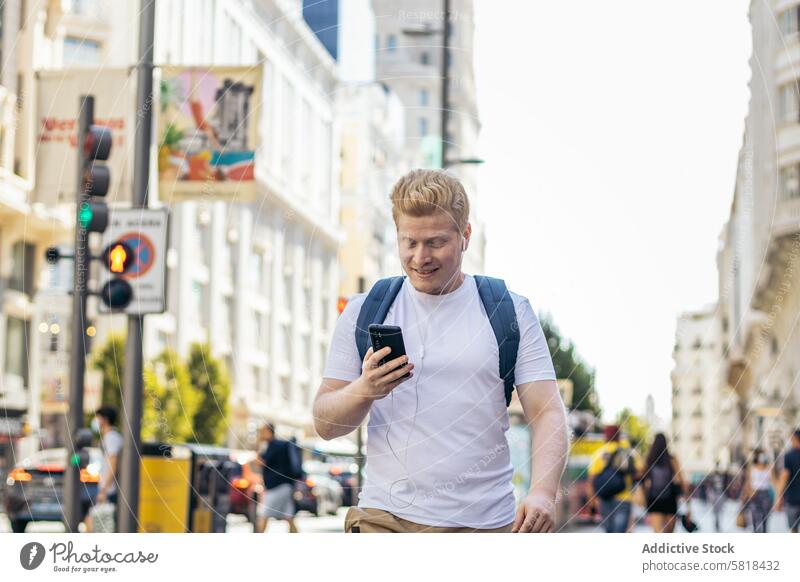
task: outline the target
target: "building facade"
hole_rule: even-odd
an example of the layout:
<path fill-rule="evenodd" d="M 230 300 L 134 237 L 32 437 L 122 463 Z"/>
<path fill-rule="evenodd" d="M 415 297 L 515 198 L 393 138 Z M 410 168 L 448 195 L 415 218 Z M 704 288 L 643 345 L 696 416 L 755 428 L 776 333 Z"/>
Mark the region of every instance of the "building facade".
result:
<path fill-rule="evenodd" d="M 184 358 L 194 342 L 209 342 L 213 353 L 225 362 L 232 380 L 229 445 L 244 448 L 254 446 L 258 424 L 268 420 L 277 424 L 281 434 L 310 435 L 314 428 L 310 411 L 335 321 L 338 284 L 337 253 L 342 237 L 339 227 L 339 128 L 335 116 L 336 64 L 302 19 L 301 1 L 161 0 L 157 3 L 155 65 L 248 66 L 260 69 L 263 85 L 256 163 L 256 194 L 253 201 L 234 203 L 211 196 L 198 201 L 174 202 L 159 197 L 157 173 L 151 172 L 150 207 L 169 206 L 171 218 L 167 259 L 167 312 L 145 317 L 144 354 L 146 362 L 169 348 Z M 72 68 L 93 69 L 100 77 L 131 66 L 137 59 L 139 0 L 110 3 L 97 0 L 20 2 L 30 13 L 21 17 L 19 76 L 27 98 L 18 124 L 3 124 L 5 146 L 8 129 L 17 127 L 18 173 L 7 181 L 22 186 L 12 218 L 0 218 L 1 269 L 7 269 L 14 288 L 3 285 L 2 297 L 9 306 L 0 320 L 0 336 L 11 335 L 13 341 L 2 342 L 4 384 L 15 389 L 8 402 L 17 406 L 21 386 L 28 390 L 29 416 L 45 428 L 37 433 L 44 446 L 63 444 L 68 385 L 69 357 L 71 262 L 47 269 L 41 260 L 45 248 L 53 244 L 72 246 L 74 233 L 74 203 L 66 196 L 36 188 L 36 179 L 48 177 L 37 165 L 36 141 L 40 135 L 34 100 L 41 78 Z M 125 333 L 126 317 L 98 315 L 94 298 L 90 298 L 88 316 L 97 328 L 91 344 L 101 346 L 111 333 Z M 96 404 L 99 389 L 91 371 L 87 374 L 86 403 Z M 32 277 L 41 291 L 24 297 L 17 279 Z M 121 187 L 110 202 L 124 206 L 129 203 L 130 187 Z M 122 134 L 132 144 L 133 123 Z M 121 172 L 130 178 L 132 156 Z M 30 233 L 31 248 L 18 232 Z M 60 229 L 53 228 L 54 215 L 60 218 Z"/>
<path fill-rule="evenodd" d="M 732 458 L 731 452 L 739 441 L 739 418 L 736 394 L 728 387 L 724 377 L 724 349 L 716 304 L 703 310 L 684 313 L 677 319 L 676 338 L 673 354 L 675 365 L 671 376 L 672 384 L 672 415 L 670 430 L 672 452 L 676 455 L 685 471 L 690 474 L 704 475 L 713 470 L 717 464 L 724 468 L 729 468 Z"/>
<path fill-rule="evenodd" d="M 750 18 L 753 34 L 753 53 L 751 60 L 750 103 L 738 165 L 733 202 L 729 219 L 723 231 L 718 259 L 720 290 L 721 325 L 727 342 L 726 361 L 727 382 L 739 396 L 742 440 L 738 453 L 742 460 L 757 446 L 763 446 L 776 457 L 786 444 L 791 430 L 800 424 L 800 339 L 797 329 L 797 315 L 800 311 L 800 94 L 795 63 L 800 56 L 800 1 L 751 2 Z"/>

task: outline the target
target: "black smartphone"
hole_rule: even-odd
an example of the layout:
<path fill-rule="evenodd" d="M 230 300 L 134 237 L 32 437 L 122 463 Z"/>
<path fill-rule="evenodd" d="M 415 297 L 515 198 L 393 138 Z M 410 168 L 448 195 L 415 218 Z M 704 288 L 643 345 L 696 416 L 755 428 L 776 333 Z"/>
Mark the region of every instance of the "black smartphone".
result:
<path fill-rule="evenodd" d="M 374 353 L 387 346 L 391 348 L 391 353 L 380 361 L 380 365 L 397 358 L 406 355 L 406 351 L 400 326 L 396 326 L 377 324 L 369 324 L 368 329 Z M 407 377 L 408 375 L 402 377 Z"/>

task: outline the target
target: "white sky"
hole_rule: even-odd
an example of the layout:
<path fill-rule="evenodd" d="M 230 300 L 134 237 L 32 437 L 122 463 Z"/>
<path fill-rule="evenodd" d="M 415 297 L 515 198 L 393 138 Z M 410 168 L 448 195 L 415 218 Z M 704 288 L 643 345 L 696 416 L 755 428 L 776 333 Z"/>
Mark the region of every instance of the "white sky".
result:
<path fill-rule="evenodd" d="M 748 0 L 614 0 L 546 1 L 478 0 L 476 4 L 476 69 L 482 127 L 479 214 L 487 227 L 487 273 L 507 279 L 512 289 L 529 297 L 537 312 L 551 311 L 562 334 L 573 339 L 582 357 L 597 368 L 597 388 L 606 419 L 626 405 L 641 413 L 648 392 L 656 398 L 656 413 L 666 419 L 671 413 L 670 375 L 677 314 L 716 300 L 716 259 L 717 239 L 729 211 L 749 95 L 750 30 L 747 16 Z"/>

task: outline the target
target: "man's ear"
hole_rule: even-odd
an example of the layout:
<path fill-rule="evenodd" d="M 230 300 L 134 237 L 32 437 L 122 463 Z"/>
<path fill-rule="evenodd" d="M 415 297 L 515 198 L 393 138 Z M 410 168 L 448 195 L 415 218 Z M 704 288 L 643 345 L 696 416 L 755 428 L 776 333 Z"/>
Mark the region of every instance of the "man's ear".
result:
<path fill-rule="evenodd" d="M 462 252 L 467 250 L 468 245 L 469 241 L 471 237 L 471 223 L 468 222 L 464 231 L 462 235 Z"/>

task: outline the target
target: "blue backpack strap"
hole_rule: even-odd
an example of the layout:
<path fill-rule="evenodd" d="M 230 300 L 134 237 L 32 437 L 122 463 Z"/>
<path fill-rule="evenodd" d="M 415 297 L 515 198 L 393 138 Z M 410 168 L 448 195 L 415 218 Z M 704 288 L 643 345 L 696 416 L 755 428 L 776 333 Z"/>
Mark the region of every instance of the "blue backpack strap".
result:
<path fill-rule="evenodd" d="M 475 275 L 476 284 L 499 347 L 499 368 L 500 376 L 504 382 L 506 405 L 510 404 L 515 382 L 515 370 L 520 340 L 519 327 L 517 321 L 513 300 L 503 280 L 491 277 Z"/>
<path fill-rule="evenodd" d="M 355 330 L 355 338 L 362 363 L 371 344 L 369 336 L 368 326 L 373 323 L 378 324 L 383 323 L 389 310 L 401 288 L 405 277 L 399 276 L 379 279 L 372 287 L 360 309 Z"/>

